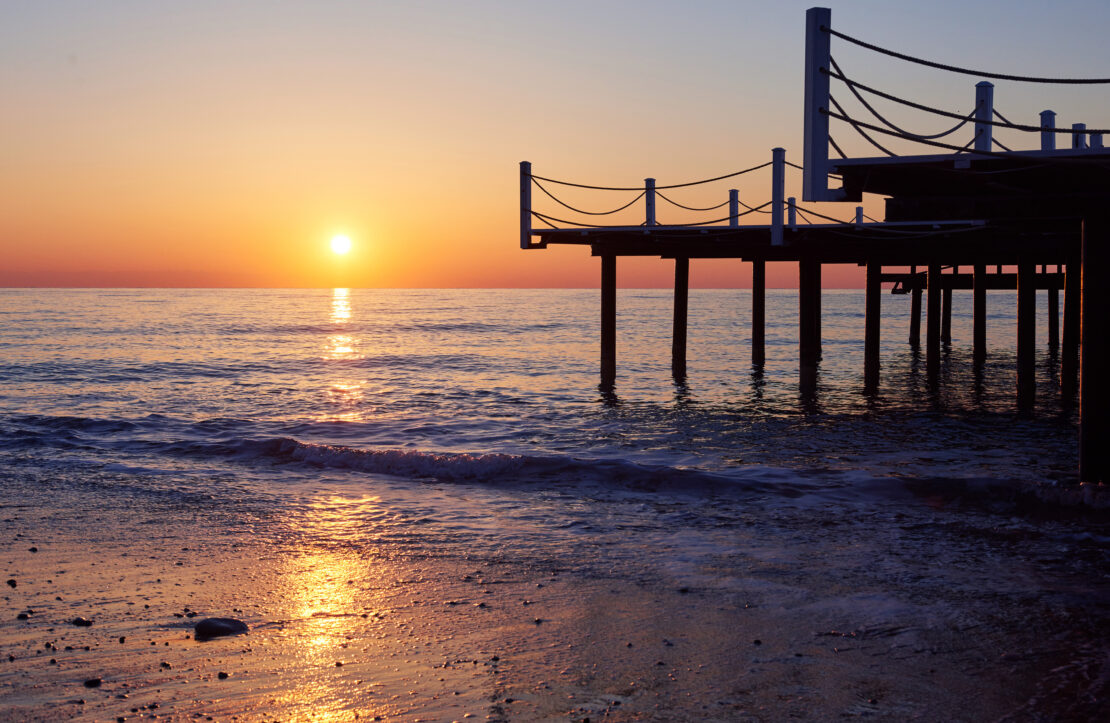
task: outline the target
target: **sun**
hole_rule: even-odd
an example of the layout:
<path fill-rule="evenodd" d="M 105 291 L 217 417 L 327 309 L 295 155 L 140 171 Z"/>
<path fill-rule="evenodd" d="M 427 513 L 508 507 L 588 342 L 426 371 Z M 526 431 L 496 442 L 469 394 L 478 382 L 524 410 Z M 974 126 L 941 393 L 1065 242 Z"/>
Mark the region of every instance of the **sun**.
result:
<path fill-rule="evenodd" d="M 352 249 L 352 243 L 349 237 L 345 235 L 336 235 L 331 239 L 330 244 L 332 251 L 337 254 L 342 255 L 347 254 Z"/>

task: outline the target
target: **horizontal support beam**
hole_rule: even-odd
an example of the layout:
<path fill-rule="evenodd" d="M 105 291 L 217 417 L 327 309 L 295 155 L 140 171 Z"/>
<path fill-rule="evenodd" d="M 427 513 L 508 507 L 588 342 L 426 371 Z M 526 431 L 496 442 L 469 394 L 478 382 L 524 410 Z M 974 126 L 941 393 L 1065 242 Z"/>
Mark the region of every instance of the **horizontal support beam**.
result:
<path fill-rule="evenodd" d="M 894 273 L 884 273 L 881 278 L 882 283 L 896 283 L 901 285 L 901 289 L 896 293 L 910 293 L 914 288 L 927 289 L 926 274 Z M 941 274 L 939 283 L 940 289 L 970 290 L 974 288 L 974 276 L 970 273 L 961 273 L 957 274 Z M 1015 290 L 1017 286 L 1017 273 L 988 273 L 985 277 L 985 288 L 992 290 Z M 1037 273 L 1032 277 L 1036 289 L 1064 289 L 1064 273 Z"/>

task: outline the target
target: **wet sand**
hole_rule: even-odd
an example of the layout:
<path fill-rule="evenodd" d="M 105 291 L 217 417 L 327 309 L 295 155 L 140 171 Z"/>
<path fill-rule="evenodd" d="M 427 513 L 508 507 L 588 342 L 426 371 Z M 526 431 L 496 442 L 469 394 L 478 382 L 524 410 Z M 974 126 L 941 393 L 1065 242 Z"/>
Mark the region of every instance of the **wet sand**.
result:
<path fill-rule="evenodd" d="M 229 529 L 192 512 L 139 505 L 97 506 L 88 499 L 84 505 L 6 505 L 0 528 L 5 585 L 0 616 L 0 718 L 9 720 L 116 719 L 312 720 L 773 721 L 863 717 L 874 720 L 1095 720 L 1105 713 L 1109 649 L 1106 605 L 1078 609 L 1099 595 L 1094 587 L 1077 593 L 1077 607 L 1029 606 L 1028 601 L 989 588 L 955 590 L 947 606 L 873 583 L 891 559 L 876 559 L 853 579 L 829 580 L 820 561 L 780 556 L 757 569 L 701 570 L 705 584 L 690 576 L 583 576 L 566 572 L 556 563 L 521 563 L 508 550 L 500 561 L 390 555 L 388 551 L 319 543 L 273 544 L 264 527 Z M 250 624 L 250 634 L 199 642 L 191 636 L 195 622 L 210 616 L 236 617 Z M 742 584 L 722 587 L 710 583 L 715 577 L 742 577 Z M 78 615 L 94 621 L 88 628 L 69 623 Z M 1043 575 L 1048 566 L 1014 573 Z"/>

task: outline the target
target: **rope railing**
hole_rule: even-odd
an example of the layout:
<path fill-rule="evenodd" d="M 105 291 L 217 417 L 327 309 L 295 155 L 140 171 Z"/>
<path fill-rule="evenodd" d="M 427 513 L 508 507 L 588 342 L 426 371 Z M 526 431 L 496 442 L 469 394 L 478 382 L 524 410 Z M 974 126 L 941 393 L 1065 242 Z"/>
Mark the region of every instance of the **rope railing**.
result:
<path fill-rule="evenodd" d="M 870 137 L 861 127 L 867 125 L 848 116 L 847 112 L 842 107 L 830 93 L 829 100 L 840 113 L 840 115 L 834 114 L 826 109 L 822 109 L 831 117 L 835 117 L 843 120 L 847 122 L 866 140 L 878 149 L 887 155 L 892 157 L 897 155 Z M 884 130 L 890 135 L 902 138 L 907 137 L 895 131 L 888 131 Z M 923 139 L 916 139 L 922 142 L 930 142 Z"/>
<path fill-rule="evenodd" d="M 830 71 L 822 67 L 822 73 L 843 82 L 851 88 L 855 88 L 903 105 L 937 115 L 958 119 L 965 119 L 964 115 L 914 102 L 871 87 L 849 78 L 837 69 Z M 1003 119 L 999 121 L 978 118 L 975 122 L 997 127 L 1026 132 L 1048 132 L 1073 135 L 1078 134 L 1101 133 L 1110 134 L 1110 129 L 1080 129 L 1036 126 L 1011 122 L 1003 118 L 998 112 L 994 114 Z"/>
<path fill-rule="evenodd" d="M 656 196 L 679 208 L 695 212 L 702 212 L 715 210 L 723 207 L 729 204 L 729 199 L 715 205 L 706 207 L 694 207 L 685 205 L 678 202 L 657 191 Z"/>
<path fill-rule="evenodd" d="M 597 216 L 610 215 L 624 210 L 628 208 L 644 197 L 646 192 L 641 190 L 640 194 L 627 203 L 617 208 L 607 211 L 590 211 L 577 208 L 568 204 L 554 195 L 547 189 L 534 177 L 532 177 L 532 183 L 546 195 L 560 205 L 574 212 L 586 215 Z"/>
<path fill-rule="evenodd" d="M 830 61 L 833 68 L 840 77 L 845 79 L 846 85 L 860 103 L 874 116 L 885 125 L 908 137 L 928 139 L 934 139 L 947 136 L 959 130 L 976 116 L 974 110 L 960 118 L 960 122 L 948 130 L 933 134 L 920 134 L 904 130 L 887 119 L 874 108 L 857 90 L 857 84 L 848 80 L 835 60 L 830 57 Z"/>
<path fill-rule="evenodd" d="M 1020 82 L 1055 84 L 1110 84 L 1110 78 L 1056 78 L 1014 75 L 975 70 L 928 60 L 880 47 L 832 29 L 823 25 L 819 28 L 824 32 L 848 42 L 870 50 L 906 61 L 946 71 L 981 77 Z"/>
<path fill-rule="evenodd" d="M 771 166 L 773 162 L 769 161 L 758 165 L 738 171 L 710 178 L 695 181 L 673 184 L 656 186 L 656 190 L 663 190 L 688 187 L 710 183 L 742 175 Z M 613 187 L 583 184 L 544 177 L 531 174 L 531 179 L 555 184 L 592 190 L 615 191 L 638 191 L 643 190 L 643 186 L 633 187 Z"/>
<path fill-rule="evenodd" d="M 555 217 L 534 210 L 530 211 L 531 215 L 543 221 L 554 228 L 560 230 L 553 224 L 558 223 L 566 224 L 573 228 L 616 229 L 623 229 L 641 227 L 646 230 L 651 229 L 679 228 L 691 226 L 703 226 L 727 222 L 759 211 L 773 202 L 769 201 L 762 205 L 743 212 L 715 219 L 678 224 L 656 224 L 649 226 L 640 224 L 614 225 L 589 224 Z"/>

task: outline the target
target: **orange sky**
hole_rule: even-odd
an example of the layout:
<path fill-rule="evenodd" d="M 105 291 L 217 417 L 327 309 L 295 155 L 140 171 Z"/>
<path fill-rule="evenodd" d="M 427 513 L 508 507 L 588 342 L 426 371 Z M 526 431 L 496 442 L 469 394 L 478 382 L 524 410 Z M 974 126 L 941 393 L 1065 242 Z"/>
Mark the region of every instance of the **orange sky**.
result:
<path fill-rule="evenodd" d="M 537 174 L 608 185 L 636 185 L 649 175 L 669 184 L 717 175 L 764 162 L 777 144 L 800 162 L 802 46 L 806 3 L 664 2 L 416 2 L 400 4 L 333 1 L 297 4 L 253 0 L 239 3 L 59 2 L 0 4 L 0 248 L 0 286 L 352 286 L 387 287 L 596 286 L 599 263 L 582 247 L 523 252 L 518 247 L 518 161 L 531 160 Z M 944 0 L 922 10 L 860 2 L 833 3 L 833 22 L 878 42 L 893 40 L 912 51 L 975 65 L 1071 75 L 1110 65 L 1104 42 L 1060 44 L 1050 33 L 1072 21 L 1029 4 L 1026 15 L 1000 13 L 1022 3 L 961 4 Z M 928 74 L 876 69 L 867 79 L 953 108 L 968 105 L 974 80 L 938 85 Z M 1026 121 L 1043 107 L 1073 108 L 1092 124 L 1109 114 L 1080 95 L 1045 98 L 1000 86 L 995 103 Z M 736 260 L 693 262 L 693 286 L 746 286 L 750 271 Z M 672 262 L 639 258 L 618 264 L 621 286 L 668 286 Z M 859 269 L 838 266 L 825 271 L 826 287 L 859 285 Z M 723 200 L 727 184 L 681 194 L 684 202 L 703 206 Z M 766 174 L 741 182 L 742 198 L 762 203 L 769 194 Z M 1078 3 L 1094 28 L 1110 25 L 1110 10 L 1098 3 Z M 796 268 L 777 264 L 768 269 L 771 286 L 795 286 Z M 327 241 L 338 232 L 351 236 L 355 250 L 342 258 L 330 253 Z M 981 37 L 973 20 L 1003 23 L 1006 37 Z M 872 72 L 865 56 L 843 51 L 856 70 Z M 827 206 L 824 212 L 849 218 L 851 206 Z M 881 217 L 881 199 L 867 200 L 867 214 Z M 947 43 L 937 47 L 928 35 L 942 27 Z M 945 8 L 968 22 L 953 24 L 944 19 Z M 598 209 L 609 201 L 581 201 Z"/>

